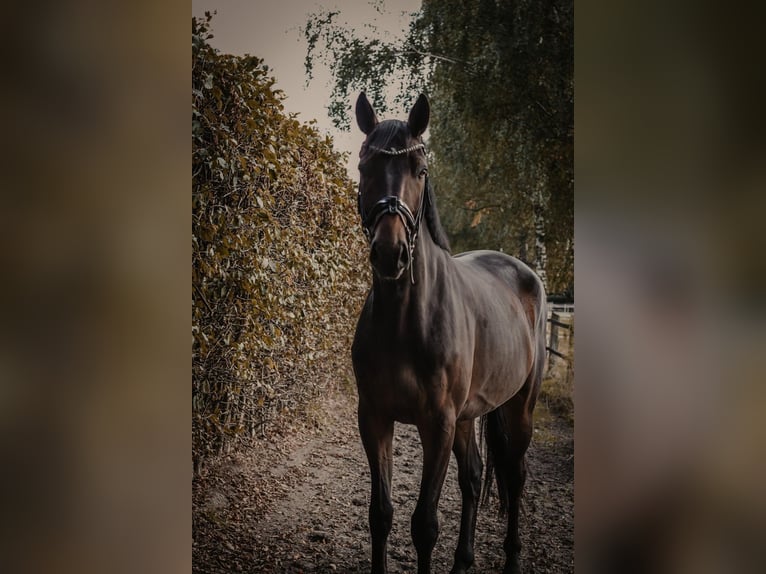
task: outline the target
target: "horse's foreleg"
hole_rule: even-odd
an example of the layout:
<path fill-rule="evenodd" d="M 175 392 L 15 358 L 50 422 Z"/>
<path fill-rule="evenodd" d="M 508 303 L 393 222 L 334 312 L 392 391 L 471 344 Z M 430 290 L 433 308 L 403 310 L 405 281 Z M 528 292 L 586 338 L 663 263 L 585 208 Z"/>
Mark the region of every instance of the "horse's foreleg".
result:
<path fill-rule="evenodd" d="M 418 556 L 418 574 L 430 574 L 431 554 L 438 537 L 439 528 L 437 514 L 438 503 L 447 469 L 455 432 L 455 416 L 447 413 L 441 413 L 433 419 L 418 426 L 423 448 L 423 471 L 418 501 L 411 522 L 412 537 Z"/>
<path fill-rule="evenodd" d="M 457 422 L 453 450 L 456 457 L 458 468 L 458 478 L 462 496 L 462 509 L 459 539 L 455 555 L 455 560 L 451 574 L 463 574 L 474 562 L 474 539 L 476 523 L 477 508 L 481 487 L 482 463 L 475 437 L 474 420 Z"/>
<path fill-rule="evenodd" d="M 358 419 L 360 434 L 368 459 L 371 475 L 371 494 L 369 510 L 369 521 L 371 537 L 372 555 L 371 573 L 376 574 L 385 574 L 387 570 L 386 552 L 387 546 L 387 539 L 392 526 L 393 508 L 391 502 L 392 456 L 393 421 L 379 418 L 366 411 L 360 403 L 358 414 Z"/>

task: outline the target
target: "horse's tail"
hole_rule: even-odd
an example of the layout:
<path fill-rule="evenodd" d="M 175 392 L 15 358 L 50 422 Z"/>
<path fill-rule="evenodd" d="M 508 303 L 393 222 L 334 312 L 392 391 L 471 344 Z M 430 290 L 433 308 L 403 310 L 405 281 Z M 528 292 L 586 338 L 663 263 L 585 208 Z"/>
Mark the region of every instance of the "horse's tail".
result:
<path fill-rule="evenodd" d="M 500 504 L 499 510 L 502 515 L 507 514 L 509 504 L 508 495 L 509 478 L 507 473 L 506 466 L 503 462 L 504 453 L 507 449 L 509 438 L 503 409 L 497 409 L 482 416 L 480 424 L 480 440 L 483 444 L 486 455 L 485 474 L 481 498 L 482 504 L 488 504 L 490 497 L 493 477 L 496 481 Z"/>

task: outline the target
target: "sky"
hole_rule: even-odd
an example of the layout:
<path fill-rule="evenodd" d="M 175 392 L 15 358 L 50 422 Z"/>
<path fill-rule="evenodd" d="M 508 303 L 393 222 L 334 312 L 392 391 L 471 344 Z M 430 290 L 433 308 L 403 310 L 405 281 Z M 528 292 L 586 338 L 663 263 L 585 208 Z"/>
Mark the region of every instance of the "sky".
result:
<path fill-rule="evenodd" d="M 384 1 L 346 0 L 269 0 L 192 0 L 192 16 L 203 16 L 206 11 L 215 12 L 212 22 L 213 38 L 210 43 L 222 52 L 237 55 L 250 54 L 264 59 L 276 79 L 276 87 L 284 91 L 287 98 L 283 103 L 287 112 L 298 113 L 298 119 L 304 122 L 315 119 L 320 130 L 332 136 L 337 150 L 351 152 L 347 166 L 351 178 L 357 180 L 357 156 L 362 140 L 362 134 L 352 121 L 351 132 L 342 132 L 333 127 L 326 110 L 331 90 L 331 78 L 329 72 L 319 64 L 315 65 L 314 78 L 307 88 L 304 66 L 307 45 L 299 30 L 306 22 L 309 14 L 324 10 L 340 10 L 339 22 L 345 22 L 358 29 L 374 20 L 379 29 L 389 35 L 403 35 L 409 23 L 409 14 L 420 8 L 420 0 L 388 0 Z M 357 93 L 349 96 L 349 106 L 353 106 Z M 400 118 L 404 119 L 406 111 L 402 110 Z M 375 9 L 380 6 L 381 14 Z"/>

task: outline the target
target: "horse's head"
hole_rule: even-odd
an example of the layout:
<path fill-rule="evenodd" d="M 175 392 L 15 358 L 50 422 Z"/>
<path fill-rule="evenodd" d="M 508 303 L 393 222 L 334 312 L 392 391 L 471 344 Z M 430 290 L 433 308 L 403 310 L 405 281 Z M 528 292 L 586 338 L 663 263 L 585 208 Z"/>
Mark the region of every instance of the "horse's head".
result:
<path fill-rule="evenodd" d="M 360 152 L 359 210 L 365 232 L 370 243 L 370 260 L 375 273 L 383 280 L 398 280 L 412 263 L 413 252 L 425 206 L 427 167 L 425 149 L 421 136 L 427 127 L 429 118 L 429 104 L 425 95 L 421 94 L 410 112 L 407 123 L 393 119 L 379 122 L 372 107 L 365 94 L 361 93 L 356 104 L 356 118 L 359 127 L 367 136 Z"/>

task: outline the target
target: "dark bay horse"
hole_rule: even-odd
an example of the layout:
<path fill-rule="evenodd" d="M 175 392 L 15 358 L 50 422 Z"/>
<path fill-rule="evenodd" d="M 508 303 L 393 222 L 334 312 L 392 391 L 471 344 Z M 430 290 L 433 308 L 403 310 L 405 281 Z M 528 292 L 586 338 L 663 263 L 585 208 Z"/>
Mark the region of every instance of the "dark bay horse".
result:
<path fill-rule="evenodd" d="M 532 414 L 540 386 L 545 360 L 546 297 L 541 281 L 523 262 L 495 251 L 472 251 L 453 257 L 439 219 L 428 177 L 425 148 L 421 138 L 429 122 L 430 107 L 425 95 L 420 95 L 406 122 L 391 120 L 379 122 L 364 92 L 356 102 L 357 124 L 367 136 L 360 153 L 359 211 L 370 248 L 373 283 L 360 316 L 352 348 L 352 357 L 359 395 L 358 424 L 371 471 L 370 523 L 373 573 L 387 572 L 386 549 L 393 513 L 391 497 L 393 422 L 416 424 L 422 443 L 424 463 L 418 501 L 411 522 L 411 532 L 418 558 L 418 573 L 430 573 L 432 551 L 438 536 L 437 507 L 451 452 L 456 456 L 463 514 L 452 573 L 463 573 L 472 565 L 477 506 L 481 494 L 482 461 L 476 440 L 474 420 L 480 416 L 488 454 L 485 496 L 494 470 L 502 509 L 507 511 L 506 558 L 504 573 L 520 573 L 519 502 L 526 474 L 524 456 L 532 436 Z"/>

